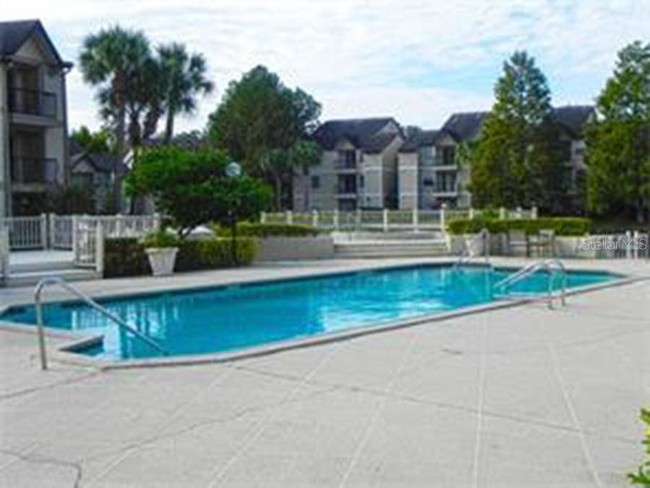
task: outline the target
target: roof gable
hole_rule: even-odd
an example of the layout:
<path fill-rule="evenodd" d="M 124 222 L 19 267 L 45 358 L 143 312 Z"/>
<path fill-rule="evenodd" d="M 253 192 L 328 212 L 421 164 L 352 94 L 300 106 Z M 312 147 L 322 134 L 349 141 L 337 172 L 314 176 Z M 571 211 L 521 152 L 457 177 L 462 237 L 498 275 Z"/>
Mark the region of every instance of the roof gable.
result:
<path fill-rule="evenodd" d="M 401 130 L 398 123 L 391 117 L 383 117 L 381 118 L 351 119 L 325 121 L 314 133 L 314 138 L 323 149 L 332 150 L 340 140 L 347 140 L 356 147 L 368 152 L 381 152 L 396 136 L 401 135 Z"/>
<path fill-rule="evenodd" d="M 12 21 L 0 22 L 0 56 L 14 56 L 30 39 L 34 38 L 38 39 L 43 48 L 48 51 L 55 63 L 64 66 L 71 66 L 71 63 L 65 62 L 61 57 L 53 43 L 39 20 L 32 20 Z"/>
<path fill-rule="evenodd" d="M 468 112 L 464 113 L 456 113 L 452 114 L 442 127 L 442 130 L 446 131 L 452 135 L 458 142 L 462 142 L 476 139 L 480 134 L 483 124 L 489 113 L 490 112 Z"/>
<path fill-rule="evenodd" d="M 592 106 L 582 105 L 568 105 L 555 108 L 554 111 L 554 115 L 555 121 L 565 128 L 569 133 L 575 137 L 580 137 L 583 133 L 585 126 L 590 119 L 595 116 L 595 108 Z"/>

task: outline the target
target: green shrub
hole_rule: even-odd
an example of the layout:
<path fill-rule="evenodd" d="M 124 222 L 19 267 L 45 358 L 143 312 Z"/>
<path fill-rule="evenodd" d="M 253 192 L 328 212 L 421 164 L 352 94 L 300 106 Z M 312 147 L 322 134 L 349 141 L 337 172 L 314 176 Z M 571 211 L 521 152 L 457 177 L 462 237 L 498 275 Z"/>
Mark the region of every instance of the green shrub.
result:
<path fill-rule="evenodd" d="M 642 443 L 645 447 L 646 459 L 638 469 L 636 473 L 632 473 L 628 474 L 628 477 L 633 484 L 640 485 L 646 487 L 650 487 L 650 410 L 641 409 L 640 417 L 646 428 L 645 433 L 645 437 Z"/>
<path fill-rule="evenodd" d="M 289 237 L 304 237 L 315 236 L 320 233 L 319 229 L 310 226 L 302 225 L 274 224 L 265 224 L 257 223 L 243 222 L 237 225 L 237 235 L 244 236 L 262 238 L 278 236 Z M 226 237 L 231 235 L 231 229 L 224 227 L 216 229 L 219 235 Z"/>
<path fill-rule="evenodd" d="M 106 278 L 136 276 L 146 275 L 151 273 L 147 257 L 142 243 L 135 238 L 110 238 L 105 240 L 105 254 L 104 277 Z"/>
<path fill-rule="evenodd" d="M 177 247 L 179 244 L 179 240 L 177 235 L 171 232 L 164 230 L 161 230 L 151 233 L 144 237 L 142 243 L 145 248 L 154 248 Z"/>
<path fill-rule="evenodd" d="M 212 239 L 206 239 L 183 241 L 179 249 L 175 269 L 180 272 L 222 268 L 225 267 L 233 266 L 232 257 L 232 239 L 214 238 Z M 257 243 L 255 239 L 247 237 L 238 237 L 236 240 L 236 256 L 238 265 L 247 265 L 252 263 L 256 255 L 257 249 Z"/>
<path fill-rule="evenodd" d="M 556 235 L 565 236 L 580 236 L 588 233 L 591 226 L 591 220 L 585 218 L 569 217 L 526 219 L 512 219 L 502 220 L 479 217 L 474 219 L 457 219 L 450 221 L 447 227 L 449 232 L 454 235 L 478 233 L 481 229 L 486 228 L 492 234 L 506 233 L 510 230 L 522 230 L 529 234 L 536 234 L 541 230 L 551 229 L 555 231 Z"/>
<path fill-rule="evenodd" d="M 179 250 L 176 258 L 175 271 L 180 272 L 223 268 L 233 266 L 231 244 L 231 239 L 214 238 L 210 239 L 175 241 Z M 150 275 L 150 269 L 144 243 L 135 238 L 124 238 L 114 239 L 106 239 L 105 248 L 105 277 L 120 277 Z M 254 261 L 257 250 L 257 242 L 254 238 L 246 237 L 236 238 L 237 265 L 249 265 Z"/>

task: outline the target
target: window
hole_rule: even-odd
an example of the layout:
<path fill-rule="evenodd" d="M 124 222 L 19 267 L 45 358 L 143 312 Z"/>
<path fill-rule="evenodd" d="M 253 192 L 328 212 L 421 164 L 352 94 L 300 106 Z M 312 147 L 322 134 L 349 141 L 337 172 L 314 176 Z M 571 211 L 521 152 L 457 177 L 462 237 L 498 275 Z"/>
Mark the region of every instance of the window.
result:
<path fill-rule="evenodd" d="M 359 178 L 359 188 L 364 188 L 365 184 L 365 179 L 364 175 L 360 175 Z"/>
<path fill-rule="evenodd" d="M 434 186 L 433 185 L 433 179 L 429 177 L 423 179 L 423 186 L 428 187 Z"/>
<path fill-rule="evenodd" d="M 311 179 L 311 187 L 312 189 L 316 189 L 320 188 L 320 177 L 318 176 L 312 176 Z"/>

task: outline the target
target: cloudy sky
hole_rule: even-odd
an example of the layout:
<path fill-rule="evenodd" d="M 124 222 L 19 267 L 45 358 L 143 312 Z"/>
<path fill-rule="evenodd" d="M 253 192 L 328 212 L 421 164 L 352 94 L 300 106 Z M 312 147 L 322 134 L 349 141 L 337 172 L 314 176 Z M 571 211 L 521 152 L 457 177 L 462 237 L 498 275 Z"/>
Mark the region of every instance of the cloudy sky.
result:
<path fill-rule="evenodd" d="M 83 37 L 111 24 L 144 30 L 154 43 L 178 41 L 205 55 L 218 90 L 201 103 L 201 110 L 191 117 L 179 121 L 179 129 L 201 128 L 219 100 L 228 82 L 259 63 L 278 73 L 288 86 L 301 86 L 323 104 L 323 118 L 393 115 L 403 124 L 415 124 L 434 129 L 453 111 L 488 109 L 492 102 L 492 88 L 504 59 L 515 49 L 528 49 L 548 77 L 555 103 L 590 104 L 612 69 L 617 50 L 634 39 L 650 40 L 650 0 L 267 0 L 32 0 L 23 2 L 0 0 L 2 19 L 40 18 L 64 57 L 76 63 Z M 71 128 L 82 124 L 99 127 L 92 89 L 84 84 L 77 68 L 69 76 L 69 116 Z"/>

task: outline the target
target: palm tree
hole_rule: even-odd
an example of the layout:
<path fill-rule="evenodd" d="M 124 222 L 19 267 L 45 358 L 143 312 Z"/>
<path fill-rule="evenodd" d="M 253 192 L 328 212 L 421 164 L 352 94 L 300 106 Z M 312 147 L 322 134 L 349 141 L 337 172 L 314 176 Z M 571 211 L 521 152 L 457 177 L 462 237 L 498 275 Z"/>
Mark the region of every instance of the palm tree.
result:
<path fill-rule="evenodd" d="M 143 66 L 152 60 L 149 42 L 143 32 L 123 29 L 117 25 L 90 35 L 85 38 L 79 59 L 84 81 L 99 88 L 97 94 L 101 107 L 100 114 L 113 128 L 115 135 L 115 144 L 118 164 L 126 154 L 127 113 L 133 100 L 142 89 L 136 86 Z M 121 182 L 115 167 L 113 196 L 116 209 L 120 207 Z"/>
<path fill-rule="evenodd" d="M 205 58 L 199 54 L 188 54 L 185 45 L 177 43 L 159 46 L 158 51 L 159 61 L 162 73 L 162 81 L 165 85 L 165 93 L 164 97 L 166 113 L 166 125 L 164 139 L 165 143 L 169 143 L 173 135 L 174 119 L 178 114 L 190 114 L 195 111 L 197 104 L 197 95 L 201 94 L 206 95 L 210 93 L 214 87 L 213 83 L 205 77 L 207 69 Z"/>

